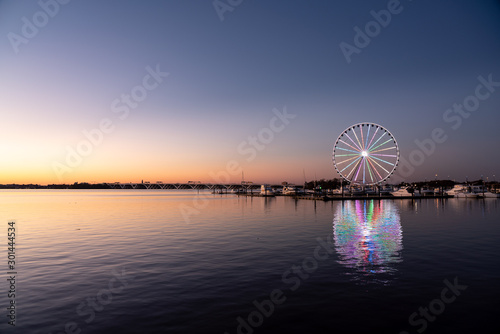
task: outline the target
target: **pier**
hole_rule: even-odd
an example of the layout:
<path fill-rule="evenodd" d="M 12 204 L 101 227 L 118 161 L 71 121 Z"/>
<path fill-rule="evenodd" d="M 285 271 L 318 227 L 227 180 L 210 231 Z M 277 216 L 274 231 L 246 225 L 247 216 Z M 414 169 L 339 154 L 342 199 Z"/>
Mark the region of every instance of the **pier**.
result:
<path fill-rule="evenodd" d="M 176 189 L 211 190 L 215 191 L 220 190 L 235 190 L 240 189 L 244 191 L 251 191 L 255 189 L 260 189 L 260 184 L 254 184 L 250 182 L 244 182 L 239 184 L 235 183 L 204 183 L 197 181 L 189 181 L 186 183 L 165 183 L 159 181 L 155 183 L 146 182 L 134 183 L 122 183 L 118 182 L 112 183 L 105 183 L 109 188 L 114 189 Z"/>

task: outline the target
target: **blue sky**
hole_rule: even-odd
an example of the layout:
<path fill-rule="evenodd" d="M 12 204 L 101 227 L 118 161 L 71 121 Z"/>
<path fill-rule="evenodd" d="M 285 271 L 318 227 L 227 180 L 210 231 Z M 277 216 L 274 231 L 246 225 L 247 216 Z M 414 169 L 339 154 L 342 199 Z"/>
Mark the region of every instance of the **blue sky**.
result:
<path fill-rule="evenodd" d="M 234 160 L 245 173 L 245 177 L 256 182 L 303 182 L 303 170 L 308 179 L 337 177 L 331 161 L 331 152 L 336 139 L 345 128 L 360 122 L 375 122 L 390 130 L 398 142 L 402 158 L 408 160 L 418 147 L 414 141 L 429 139 L 434 128 L 442 128 L 448 137 L 412 172 L 401 176 L 408 181 L 433 177 L 458 179 L 500 176 L 499 136 L 500 86 L 455 130 L 442 118 L 447 109 L 475 94 L 479 76 L 500 82 L 500 1 L 486 1 L 393 1 L 243 1 L 224 13 L 222 22 L 212 1 L 72 1 L 64 5 L 51 0 L 40 2 L 59 11 L 39 26 L 36 35 L 13 47 L 12 34 L 23 37 L 23 17 L 32 23 L 44 19 L 42 6 L 36 1 L 0 1 L 0 88 L 4 98 L 0 105 L 2 128 L 0 135 L 1 175 L 0 183 L 102 181 L 213 181 L 212 175 L 227 171 L 227 163 Z M 141 84 L 147 69 L 158 67 L 169 74 L 123 121 L 117 118 L 110 103 Z M 375 20 L 370 11 L 379 12 L 397 4 L 398 12 L 348 63 L 339 45 L 343 42 L 354 45 L 355 26 L 364 31 L 366 24 Z M 270 125 L 275 109 L 296 115 L 250 162 L 237 148 Z M 81 131 L 96 128 L 104 117 L 112 120 L 114 128 L 73 167 L 67 164 L 68 147 L 76 148 L 86 138 Z M 241 174 L 229 173 L 233 182 L 240 182 Z"/>

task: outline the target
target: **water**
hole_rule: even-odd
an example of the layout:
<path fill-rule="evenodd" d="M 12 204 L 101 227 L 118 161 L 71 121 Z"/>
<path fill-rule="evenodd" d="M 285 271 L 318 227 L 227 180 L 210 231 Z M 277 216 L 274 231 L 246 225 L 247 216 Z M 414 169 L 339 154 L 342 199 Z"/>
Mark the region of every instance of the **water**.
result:
<path fill-rule="evenodd" d="M 495 328 L 500 295 L 499 280 L 500 201 L 493 199 L 482 200 L 450 199 L 327 202 L 295 201 L 290 198 L 256 198 L 206 194 L 199 198 L 192 191 L 90 190 L 76 191 L 4 190 L 0 192 L 0 239 L 6 244 L 1 248 L 0 319 L 0 333 L 263 333 L 419 333 L 459 333 L 488 332 L 487 327 Z M 12 220 L 16 221 L 16 328 L 8 325 L 7 241 L 8 222 Z M 454 292 L 448 285 L 458 285 Z"/>

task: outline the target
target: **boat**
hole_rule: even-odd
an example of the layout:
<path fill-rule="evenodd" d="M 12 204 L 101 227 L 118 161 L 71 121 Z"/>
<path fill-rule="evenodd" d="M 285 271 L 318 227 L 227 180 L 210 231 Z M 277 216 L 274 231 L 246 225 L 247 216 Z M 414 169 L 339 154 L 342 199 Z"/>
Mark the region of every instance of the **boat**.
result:
<path fill-rule="evenodd" d="M 282 189 L 273 189 L 274 195 L 283 195 Z"/>
<path fill-rule="evenodd" d="M 342 195 L 342 190 L 340 189 L 334 189 L 330 191 L 330 194 L 333 195 Z"/>
<path fill-rule="evenodd" d="M 455 197 L 460 198 L 477 198 L 478 196 L 478 194 L 471 191 L 471 187 L 469 186 L 462 186 L 462 189 L 460 190 L 455 191 Z"/>
<path fill-rule="evenodd" d="M 500 198 L 500 194 L 492 193 L 488 191 L 483 192 L 485 193 L 478 194 L 478 198 Z"/>
<path fill-rule="evenodd" d="M 392 191 L 391 194 L 395 197 L 418 197 L 421 195 L 418 193 L 414 192 L 412 188 L 404 186 L 395 191 Z"/>
<path fill-rule="evenodd" d="M 298 193 L 298 189 L 295 186 L 291 185 L 287 185 L 283 187 L 282 193 L 283 195 L 292 196 L 297 194 Z"/>
<path fill-rule="evenodd" d="M 457 192 L 457 195 L 456 193 L 455 197 L 460 198 L 478 198 L 478 195 L 467 191 L 462 191 L 464 192 Z"/>
<path fill-rule="evenodd" d="M 459 184 L 455 184 L 453 188 L 450 189 L 445 191 L 447 195 L 455 197 L 457 197 L 456 195 L 457 193 L 462 191 L 464 187 L 464 185 Z"/>
<path fill-rule="evenodd" d="M 499 198 L 499 194 L 489 192 L 483 185 L 477 185 L 471 187 L 471 192 L 477 195 L 478 198 Z"/>
<path fill-rule="evenodd" d="M 262 196 L 269 197 L 273 197 L 275 196 L 275 192 L 273 190 L 270 185 L 266 184 L 262 185 L 261 186 L 261 190 L 260 195 Z"/>

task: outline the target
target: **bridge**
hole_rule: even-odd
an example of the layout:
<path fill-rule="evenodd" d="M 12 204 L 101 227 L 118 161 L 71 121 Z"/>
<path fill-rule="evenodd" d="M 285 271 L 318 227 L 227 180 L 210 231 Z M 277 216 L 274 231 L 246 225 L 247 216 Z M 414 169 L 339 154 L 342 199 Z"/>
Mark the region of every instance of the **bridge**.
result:
<path fill-rule="evenodd" d="M 112 183 L 104 183 L 108 186 L 113 189 L 185 189 L 200 190 L 204 189 L 213 190 L 238 190 L 236 189 L 247 190 L 260 189 L 261 185 L 259 184 L 254 184 L 251 182 L 243 182 L 239 184 L 231 183 L 203 183 L 199 181 L 189 181 L 186 183 L 165 183 L 160 181 L 155 183 L 146 182 L 136 183 L 122 183 L 118 182 Z"/>

